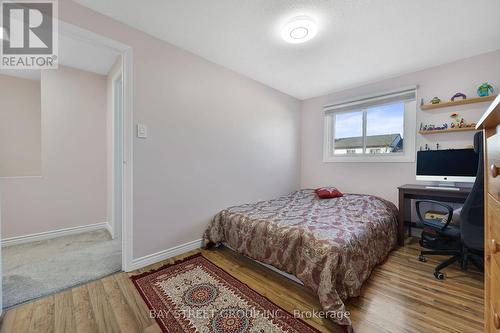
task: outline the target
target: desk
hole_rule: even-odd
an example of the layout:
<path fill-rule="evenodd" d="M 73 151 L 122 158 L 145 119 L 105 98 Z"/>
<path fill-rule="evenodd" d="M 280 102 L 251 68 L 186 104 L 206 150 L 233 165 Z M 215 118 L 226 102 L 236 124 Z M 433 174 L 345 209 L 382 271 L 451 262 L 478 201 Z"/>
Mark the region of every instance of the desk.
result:
<path fill-rule="evenodd" d="M 460 203 L 464 203 L 471 190 L 469 187 L 462 187 L 457 190 L 451 190 L 430 188 L 426 188 L 426 185 L 406 184 L 398 187 L 399 193 L 399 206 L 398 229 L 398 243 L 402 246 L 404 245 L 405 231 L 405 223 L 406 199 L 425 199 L 445 202 Z"/>

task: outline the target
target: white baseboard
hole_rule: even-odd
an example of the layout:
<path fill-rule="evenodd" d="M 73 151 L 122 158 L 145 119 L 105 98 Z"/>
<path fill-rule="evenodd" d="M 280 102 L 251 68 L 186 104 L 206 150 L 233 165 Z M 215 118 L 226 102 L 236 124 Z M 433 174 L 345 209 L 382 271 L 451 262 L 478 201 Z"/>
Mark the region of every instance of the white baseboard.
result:
<path fill-rule="evenodd" d="M 132 260 L 132 264 L 128 271 L 131 271 L 162 261 L 182 254 L 199 248 L 201 247 L 202 242 L 201 238 L 169 249 L 168 249 L 151 254 L 138 258 Z"/>
<path fill-rule="evenodd" d="M 75 227 L 67 228 L 44 232 L 26 235 L 7 238 L 1 240 L 2 247 L 14 245 L 22 244 L 30 242 L 40 241 L 50 239 L 57 237 L 72 235 L 101 229 L 107 229 L 109 225 L 106 221 L 102 223 L 98 223 L 87 225 Z"/>
<path fill-rule="evenodd" d="M 109 223 L 107 221 L 105 224 L 105 229 L 109 232 L 110 236 L 114 239 L 114 236 L 113 229 Z"/>

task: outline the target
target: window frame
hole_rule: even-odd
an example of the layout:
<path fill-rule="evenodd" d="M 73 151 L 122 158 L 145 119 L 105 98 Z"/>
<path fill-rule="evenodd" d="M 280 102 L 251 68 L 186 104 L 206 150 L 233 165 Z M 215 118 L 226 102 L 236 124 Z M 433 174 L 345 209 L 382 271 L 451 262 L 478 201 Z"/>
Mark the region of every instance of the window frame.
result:
<path fill-rule="evenodd" d="M 417 96 L 416 86 L 415 88 L 404 89 L 365 97 L 347 101 L 336 105 L 345 105 L 362 101 L 369 101 L 373 98 L 373 103 L 368 106 L 353 107 L 348 110 L 330 110 L 332 106 L 325 106 L 324 123 L 323 162 L 327 163 L 334 162 L 369 162 L 367 163 L 380 162 L 388 163 L 395 162 L 403 162 L 410 163 L 415 161 L 416 124 Z M 381 96 L 387 96 L 396 95 L 402 91 L 412 90 L 411 89 L 415 90 L 415 99 L 401 99 L 400 102 L 404 102 L 404 132 L 403 130 L 404 141 L 403 152 L 384 154 L 372 154 L 366 152 L 367 111 L 367 109 L 378 106 L 388 105 L 397 103 L 399 101 L 394 101 L 384 102 L 383 100 L 378 103 L 375 101 Z M 334 155 L 334 148 L 335 126 L 335 115 L 343 113 L 351 113 L 354 112 L 363 112 L 362 132 L 363 138 L 363 144 L 362 153 L 356 154 Z"/>

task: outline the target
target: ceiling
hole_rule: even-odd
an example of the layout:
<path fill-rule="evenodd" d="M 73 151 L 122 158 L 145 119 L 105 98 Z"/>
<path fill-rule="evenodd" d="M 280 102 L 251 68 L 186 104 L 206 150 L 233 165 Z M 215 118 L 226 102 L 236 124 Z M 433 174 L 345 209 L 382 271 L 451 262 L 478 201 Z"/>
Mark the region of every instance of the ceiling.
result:
<path fill-rule="evenodd" d="M 500 0 L 363 0 L 191 0 L 151 0 L 146 2 L 134 0 L 75 0 L 81 4 L 152 35 L 300 99 L 304 99 L 344 89 L 500 49 Z M 289 18 L 302 14 L 313 15 L 319 23 L 319 32 L 314 40 L 301 44 L 288 44 L 280 39 L 280 29 Z"/>
<path fill-rule="evenodd" d="M 104 75 L 108 74 L 111 68 L 120 54 L 111 49 L 93 44 L 67 36 L 63 34 L 59 34 L 58 43 L 58 64 L 98 74 Z M 0 74 L 3 74 L 33 80 L 40 80 L 40 70 L 1 69 Z"/>

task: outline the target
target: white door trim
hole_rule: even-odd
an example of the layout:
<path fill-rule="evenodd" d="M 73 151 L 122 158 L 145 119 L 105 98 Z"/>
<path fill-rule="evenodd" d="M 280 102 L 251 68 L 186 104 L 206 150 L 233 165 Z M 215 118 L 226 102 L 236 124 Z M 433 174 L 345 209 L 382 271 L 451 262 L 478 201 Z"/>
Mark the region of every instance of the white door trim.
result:
<path fill-rule="evenodd" d="M 122 209 L 122 269 L 127 272 L 132 270 L 133 252 L 133 143 L 134 135 L 133 112 L 133 82 L 132 78 L 133 68 L 133 49 L 129 47 L 122 52 L 122 75 L 123 97 L 123 103 L 122 107 L 123 113 L 123 162 L 124 166 L 122 171 L 123 173 L 122 200 L 123 204 Z"/>
<path fill-rule="evenodd" d="M 132 233 L 133 229 L 133 137 L 134 133 L 133 118 L 133 88 L 132 84 L 133 64 L 133 52 L 131 47 L 122 43 L 62 21 L 59 21 L 59 33 L 74 39 L 87 43 L 110 49 L 121 54 L 122 58 L 122 85 L 123 89 L 122 118 L 122 123 L 123 143 L 122 147 L 114 147 L 122 150 L 122 156 L 123 160 L 121 164 L 123 177 L 121 186 L 122 192 L 122 219 L 121 223 L 122 227 L 122 271 L 129 271 L 132 266 L 133 254 L 133 237 Z"/>
<path fill-rule="evenodd" d="M 111 206 L 108 210 L 109 216 L 110 233 L 113 239 L 121 238 L 123 197 L 122 198 L 123 173 L 123 107 L 123 93 L 122 68 L 111 77 L 112 96 L 111 107 L 112 114 L 111 119 L 112 124 L 111 135 L 112 149 L 111 153 L 112 157 L 112 164 L 110 177 L 112 181 L 113 189 L 109 195 L 111 196 Z M 117 105 L 117 100 L 119 101 Z"/>

